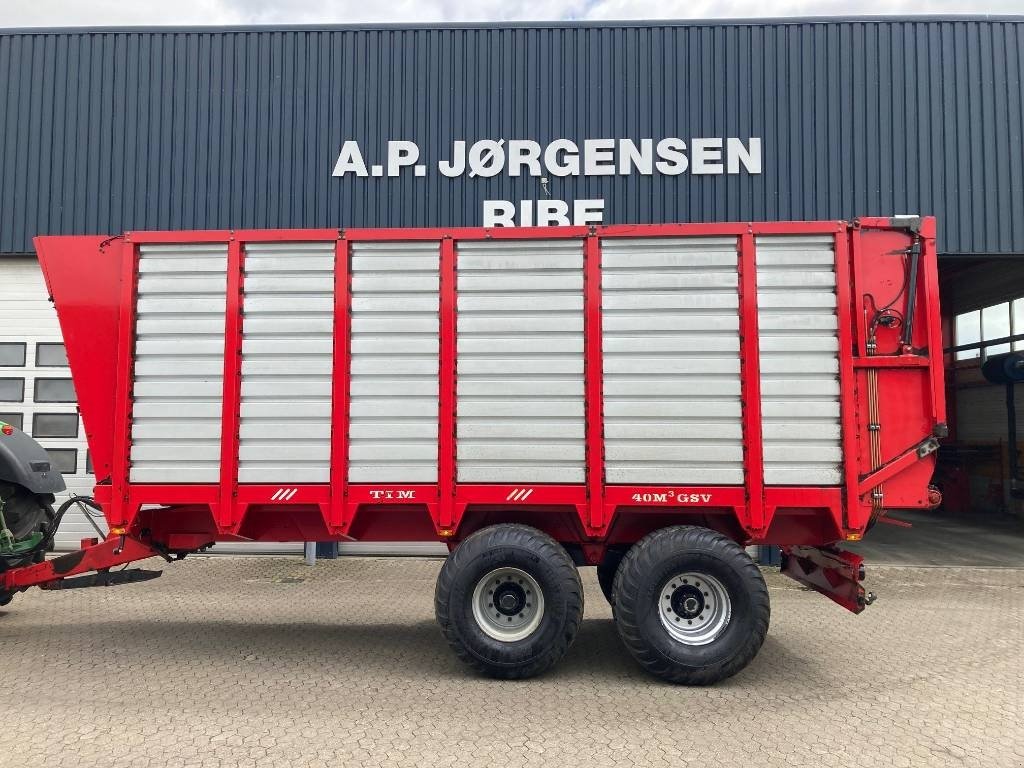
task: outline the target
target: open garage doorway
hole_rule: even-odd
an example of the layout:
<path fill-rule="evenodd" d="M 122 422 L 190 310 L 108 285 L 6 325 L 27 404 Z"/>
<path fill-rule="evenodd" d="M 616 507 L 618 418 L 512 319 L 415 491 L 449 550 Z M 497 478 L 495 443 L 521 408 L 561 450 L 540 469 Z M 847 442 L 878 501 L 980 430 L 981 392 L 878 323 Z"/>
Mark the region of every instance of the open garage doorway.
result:
<path fill-rule="evenodd" d="M 877 524 L 855 548 L 872 562 L 938 566 L 965 565 L 1005 567 L 1024 565 L 1024 429 L 1024 382 L 1008 385 L 990 383 L 982 373 L 982 364 L 992 356 L 1024 350 L 1024 255 L 993 258 L 976 256 L 940 257 L 939 268 L 947 369 L 947 398 L 950 434 L 941 444 L 935 482 L 944 497 L 941 505 L 932 512 L 897 512 Z M 1016 445 L 1010 436 L 1016 431 Z"/>

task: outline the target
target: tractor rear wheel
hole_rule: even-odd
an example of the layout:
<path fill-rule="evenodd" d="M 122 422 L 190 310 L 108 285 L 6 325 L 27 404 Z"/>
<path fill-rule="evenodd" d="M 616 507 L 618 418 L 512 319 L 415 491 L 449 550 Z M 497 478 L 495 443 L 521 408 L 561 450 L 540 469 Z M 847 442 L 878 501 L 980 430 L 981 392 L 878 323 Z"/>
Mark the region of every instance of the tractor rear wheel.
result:
<path fill-rule="evenodd" d="M 0 485 L 0 501 L 3 505 L 2 512 L 7 527 L 13 535 L 15 540 L 22 540 L 43 529 L 47 523 L 51 522 L 53 515 L 52 507 L 39 496 L 18 485 Z"/>
<path fill-rule="evenodd" d="M 0 502 L 3 521 L 2 528 L 9 532 L 0 538 L 0 571 L 42 561 L 45 556 L 45 548 L 52 533 L 55 513 L 50 503 L 54 497 L 37 495 L 18 485 L 0 485 Z M 0 593 L 0 602 L 4 599 Z"/>

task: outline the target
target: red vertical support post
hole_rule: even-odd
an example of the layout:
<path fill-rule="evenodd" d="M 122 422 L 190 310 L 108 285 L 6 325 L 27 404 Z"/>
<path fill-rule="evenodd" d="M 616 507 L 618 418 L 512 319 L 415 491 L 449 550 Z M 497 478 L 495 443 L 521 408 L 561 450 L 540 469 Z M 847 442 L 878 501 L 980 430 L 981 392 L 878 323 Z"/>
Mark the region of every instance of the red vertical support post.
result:
<path fill-rule="evenodd" d="M 865 312 L 863 286 L 863 271 L 861 262 L 862 246 L 861 227 L 855 223 L 849 230 L 849 237 L 848 248 L 852 265 L 852 284 L 853 294 L 857 303 L 852 309 L 852 319 L 855 331 L 856 355 L 861 358 L 867 355 L 866 323 L 864 318 Z"/>
<path fill-rule="evenodd" d="M 242 319 L 244 248 L 232 232 L 228 245 L 224 348 L 220 470 L 220 485 L 218 519 L 218 527 L 223 531 L 232 531 L 237 524 L 237 491 L 242 351 Z"/>
<path fill-rule="evenodd" d="M 603 356 L 602 331 L 601 243 L 598 236 L 592 232 L 584 241 L 584 311 L 585 365 L 586 473 L 588 508 L 588 526 L 593 533 L 600 530 L 606 525 L 604 510 L 604 482 L 605 478 L 603 432 Z"/>
<path fill-rule="evenodd" d="M 742 424 L 745 455 L 745 465 L 747 517 L 751 531 L 762 531 L 765 525 L 763 446 L 761 404 L 756 253 L 754 235 L 748 230 L 739 239 L 739 305 L 741 372 Z"/>
<path fill-rule="evenodd" d="M 843 224 L 834 239 L 839 355 L 840 411 L 844 485 L 843 524 L 845 528 L 859 527 L 857 512 L 859 505 L 857 468 L 859 460 L 857 441 L 856 384 L 853 362 L 855 343 L 853 323 L 853 313 L 858 310 L 851 289 L 851 274 L 850 253 L 847 225 Z M 856 303 L 860 304 L 860 297 L 856 297 Z"/>
<path fill-rule="evenodd" d="M 438 431 L 438 526 L 443 531 L 450 531 L 455 524 L 454 515 L 456 483 L 456 420 L 457 312 L 457 257 L 455 243 L 451 236 L 445 236 L 440 243 L 439 286 L 439 408 Z"/>
<path fill-rule="evenodd" d="M 350 381 L 351 291 L 349 242 L 342 234 L 335 245 L 332 380 L 331 454 L 330 475 L 330 504 L 327 524 L 330 530 L 338 532 L 349 522 L 346 518 L 346 506 L 348 470 Z"/>
<path fill-rule="evenodd" d="M 923 313 L 926 328 L 933 414 L 936 424 L 946 424 L 947 418 L 945 403 L 945 382 L 943 354 L 936 245 L 936 223 L 934 218 L 927 217 L 922 220 L 920 235 L 922 248 L 921 267 L 923 301 L 917 305 L 924 307 Z"/>
<path fill-rule="evenodd" d="M 133 384 L 135 322 L 138 276 L 138 248 L 130 239 L 130 234 L 126 234 L 121 248 L 122 264 L 121 270 L 122 279 L 118 326 L 116 388 L 115 403 L 124 405 L 116 410 L 113 436 L 111 518 L 113 526 L 127 525 L 130 478 L 130 460 L 133 398 L 132 394 Z"/>

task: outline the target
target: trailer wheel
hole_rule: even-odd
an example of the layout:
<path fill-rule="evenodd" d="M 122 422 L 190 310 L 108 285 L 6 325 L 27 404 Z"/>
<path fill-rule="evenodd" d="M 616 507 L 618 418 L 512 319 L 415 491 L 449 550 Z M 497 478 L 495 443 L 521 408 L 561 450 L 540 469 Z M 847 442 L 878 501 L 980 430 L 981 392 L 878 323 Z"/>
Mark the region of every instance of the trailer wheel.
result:
<path fill-rule="evenodd" d="M 614 580 L 618 569 L 626 554 L 627 549 L 617 548 L 608 548 L 601 562 L 596 566 L 596 574 L 601 590 L 609 604 L 614 608 Z"/>
<path fill-rule="evenodd" d="M 708 685 L 736 674 L 752 660 L 762 645 L 768 629 L 770 614 L 769 596 L 761 572 L 742 547 L 723 535 L 702 527 L 678 526 L 654 531 L 631 548 L 621 565 L 615 579 L 616 622 L 619 635 L 629 651 L 647 671 L 670 682 L 694 685 Z"/>
<path fill-rule="evenodd" d="M 502 524 L 480 530 L 463 541 L 446 561 L 439 574 L 435 594 L 435 609 L 437 620 L 448 642 L 462 660 L 478 671 L 493 677 L 511 679 L 531 677 L 545 671 L 562 658 L 576 637 L 583 613 L 583 591 L 578 571 L 566 550 L 549 536 L 536 529 L 524 525 Z"/>

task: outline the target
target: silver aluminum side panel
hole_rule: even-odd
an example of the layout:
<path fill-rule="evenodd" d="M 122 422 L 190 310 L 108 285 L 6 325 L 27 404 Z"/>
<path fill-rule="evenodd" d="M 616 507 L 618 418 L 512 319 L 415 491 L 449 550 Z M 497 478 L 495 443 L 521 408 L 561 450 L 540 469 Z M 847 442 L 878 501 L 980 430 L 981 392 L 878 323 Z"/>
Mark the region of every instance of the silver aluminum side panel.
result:
<path fill-rule="evenodd" d="M 461 243 L 458 247 L 457 433 L 458 437 L 458 482 L 583 483 L 585 478 L 583 349 L 583 244 L 579 241 L 538 240 Z"/>
<path fill-rule="evenodd" d="M 437 479 L 439 309 L 439 243 L 380 243 L 353 243 L 351 253 L 352 286 L 349 478 L 350 482 L 436 483 Z"/>
<path fill-rule="evenodd" d="M 838 338 L 834 240 L 826 236 L 764 236 L 756 238 L 764 472 L 766 485 L 838 485 L 841 481 L 842 464 L 840 426 Z"/>
<path fill-rule="evenodd" d="M 334 242 L 311 242 L 307 243 L 252 243 L 245 246 L 243 293 L 241 406 L 240 410 L 238 479 L 240 483 L 327 483 L 330 478 L 330 428 L 333 346 Z"/>
<path fill-rule="evenodd" d="M 735 238 L 616 238 L 602 241 L 602 302 L 606 481 L 611 484 L 739 484 L 743 483 L 738 305 L 737 242 Z"/>
<path fill-rule="evenodd" d="M 132 420 L 130 481 L 137 483 L 215 483 L 219 481 L 223 372 L 227 250 L 226 245 L 152 245 L 140 246 Z"/>

